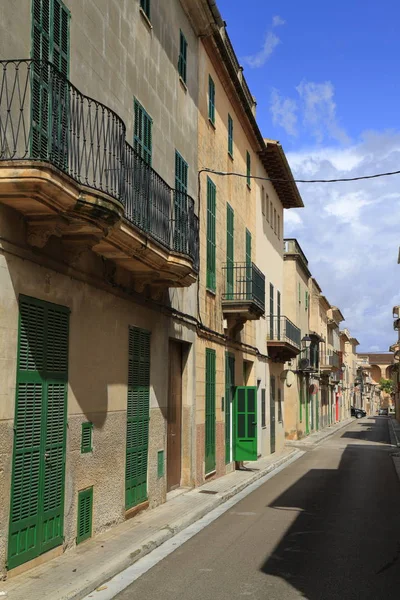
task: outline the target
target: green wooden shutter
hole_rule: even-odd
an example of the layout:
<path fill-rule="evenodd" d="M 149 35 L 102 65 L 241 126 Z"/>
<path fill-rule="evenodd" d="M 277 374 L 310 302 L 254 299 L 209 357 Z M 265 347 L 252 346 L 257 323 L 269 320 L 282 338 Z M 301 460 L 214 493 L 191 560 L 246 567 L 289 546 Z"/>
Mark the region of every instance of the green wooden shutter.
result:
<path fill-rule="evenodd" d="M 270 283 L 270 339 L 273 340 L 274 338 L 274 287 L 272 283 Z"/>
<path fill-rule="evenodd" d="M 176 150 L 175 155 L 175 183 L 174 206 L 175 223 L 174 238 L 174 249 L 179 252 L 187 252 L 188 234 L 188 222 L 187 199 L 188 175 L 188 164 Z"/>
<path fill-rule="evenodd" d="M 228 152 L 231 157 L 233 157 L 233 120 L 230 114 L 228 114 Z"/>
<path fill-rule="evenodd" d="M 229 353 L 226 353 L 225 358 L 225 462 L 228 463 L 231 461 L 231 421 L 232 405 L 234 396 L 235 376 L 235 356 Z"/>
<path fill-rule="evenodd" d="M 276 448 L 276 437 L 275 418 L 276 420 L 275 411 L 275 377 L 271 375 L 270 380 L 270 448 L 271 454 L 275 452 Z"/>
<path fill-rule="evenodd" d="M 252 279 L 252 239 L 250 231 L 246 228 L 245 239 L 245 244 L 246 260 L 245 258 L 246 266 L 246 296 L 248 300 L 252 299 L 253 290 Z"/>
<path fill-rule="evenodd" d="M 208 115 L 209 119 L 214 126 L 215 124 L 215 84 L 210 74 L 209 76 L 209 96 Z"/>
<path fill-rule="evenodd" d="M 231 206 L 227 202 L 227 235 L 226 258 L 226 289 L 227 299 L 233 299 L 234 289 L 234 212 Z"/>
<path fill-rule="evenodd" d="M 134 125 L 134 148 L 135 150 L 147 164 L 151 166 L 152 162 L 152 119 L 135 97 L 134 102 L 134 116 L 135 120 Z"/>
<path fill-rule="evenodd" d="M 206 287 L 215 292 L 216 286 L 216 186 L 208 176 L 207 179 L 207 246 L 206 269 Z"/>
<path fill-rule="evenodd" d="M 180 49 L 178 63 L 178 71 L 181 78 L 186 84 L 187 74 L 187 47 L 188 45 L 185 37 L 182 31 L 180 31 Z"/>
<path fill-rule="evenodd" d="M 129 362 L 128 385 L 127 420 L 125 500 L 126 510 L 146 500 L 147 496 L 148 443 L 149 433 L 150 387 L 150 332 L 132 326 L 129 330 Z"/>
<path fill-rule="evenodd" d="M 251 157 L 249 152 L 247 150 L 246 155 L 246 178 L 247 184 L 250 188 L 251 186 Z"/>
<path fill-rule="evenodd" d="M 76 542 L 78 544 L 91 537 L 92 533 L 92 524 L 93 502 L 93 487 L 91 487 L 78 493 L 78 505 L 77 528 L 77 535 Z"/>
<path fill-rule="evenodd" d="M 149 20 L 150 18 L 150 0 L 140 0 L 140 5 L 142 9 L 148 18 Z"/>
<path fill-rule="evenodd" d="M 216 433 L 216 355 L 215 350 L 207 348 L 206 353 L 205 396 L 205 470 L 206 474 L 214 470 L 216 465 L 215 451 Z"/>
<path fill-rule="evenodd" d="M 264 427 L 266 426 L 266 389 L 262 387 L 261 394 L 261 426 Z"/>
<path fill-rule="evenodd" d="M 8 561 L 8 568 L 13 568 L 61 544 L 63 540 L 63 518 L 65 463 L 66 416 L 67 402 L 69 312 L 67 308 L 21 296 L 17 369 L 15 421 Z"/>
<path fill-rule="evenodd" d="M 92 441 L 93 423 L 89 422 L 82 423 L 81 440 L 81 453 L 88 453 L 92 451 Z"/>
<path fill-rule="evenodd" d="M 281 294 L 278 290 L 277 293 L 277 335 L 278 335 L 277 339 L 280 340 L 281 338 Z"/>
<path fill-rule="evenodd" d="M 44 160 L 48 159 L 49 149 L 49 120 L 50 116 L 49 105 L 49 88 L 50 84 L 49 79 L 49 70 L 46 63 L 51 60 L 50 49 L 50 0 L 32 0 L 32 44 L 31 55 L 34 60 L 33 66 L 32 87 L 31 113 L 32 125 L 32 141 L 31 150 L 33 158 L 40 158 Z"/>
<path fill-rule="evenodd" d="M 234 410 L 235 434 L 234 443 L 234 460 L 239 461 L 253 461 L 257 460 L 257 387 L 236 387 Z"/>

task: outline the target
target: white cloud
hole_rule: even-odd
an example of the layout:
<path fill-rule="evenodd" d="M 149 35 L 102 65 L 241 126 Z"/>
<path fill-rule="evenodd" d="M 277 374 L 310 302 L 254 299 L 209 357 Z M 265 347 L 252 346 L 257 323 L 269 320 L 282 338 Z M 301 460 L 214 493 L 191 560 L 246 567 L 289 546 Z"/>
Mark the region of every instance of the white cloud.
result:
<path fill-rule="evenodd" d="M 267 31 L 263 45 L 262 49 L 258 52 L 252 55 L 247 56 L 243 58 L 243 62 L 247 64 L 250 68 L 259 68 L 263 66 L 271 56 L 275 49 L 281 42 L 280 38 L 271 30 L 286 23 L 280 16 L 277 15 L 273 17 L 272 24 L 271 28 Z"/>
<path fill-rule="evenodd" d="M 368 350 L 373 345 L 385 351 L 396 338 L 392 323 L 392 306 L 400 303 L 399 279 L 400 267 L 397 263 L 398 248 L 400 244 L 400 216 L 398 212 L 400 181 L 400 175 L 378 179 L 329 184 L 298 184 L 306 208 L 285 212 L 285 235 L 296 235 L 308 259 L 310 268 L 331 303 L 340 307 L 346 318 L 346 325 L 361 344 L 360 349 Z M 367 132 L 359 141 L 342 150 L 325 146 L 321 148 L 305 149 L 287 155 L 295 177 L 303 179 L 331 179 L 398 170 L 400 162 L 400 131 L 394 132 Z"/>
<path fill-rule="evenodd" d="M 273 89 L 271 96 L 271 108 L 273 123 L 282 127 L 289 135 L 296 136 L 297 134 L 297 105 L 294 100 L 287 98 L 282 98 L 277 90 Z"/>
<path fill-rule="evenodd" d="M 349 139 L 345 131 L 338 124 L 336 114 L 336 105 L 334 101 L 334 85 L 329 81 L 321 83 L 302 81 L 296 88 L 303 104 L 303 113 L 304 125 L 311 130 L 312 135 L 316 138 L 317 142 L 321 143 L 327 135 L 331 138 L 343 143 L 347 143 Z"/>
<path fill-rule="evenodd" d="M 370 346 L 369 350 L 372 352 L 378 352 L 380 351 L 380 347 L 376 345 L 371 345 L 373 346 Z"/>

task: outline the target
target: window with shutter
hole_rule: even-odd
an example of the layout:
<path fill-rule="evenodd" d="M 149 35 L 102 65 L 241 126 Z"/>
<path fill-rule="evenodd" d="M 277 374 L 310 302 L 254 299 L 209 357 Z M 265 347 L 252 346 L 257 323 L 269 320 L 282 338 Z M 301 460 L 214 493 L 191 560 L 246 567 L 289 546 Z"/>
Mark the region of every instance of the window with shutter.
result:
<path fill-rule="evenodd" d="M 81 442 L 81 453 L 87 453 L 92 452 L 92 441 L 93 423 L 89 422 L 82 423 Z"/>
<path fill-rule="evenodd" d="M 32 128 L 31 149 L 33 158 L 50 159 L 61 168 L 65 168 L 68 158 L 68 84 L 67 79 L 69 75 L 69 30 L 70 12 L 60 0 L 32 0 L 32 46 L 31 55 L 34 60 L 33 67 L 31 111 L 32 115 Z M 52 63 L 61 75 L 51 71 L 47 63 Z"/>
<path fill-rule="evenodd" d="M 273 340 L 274 338 L 274 287 L 272 283 L 270 283 L 270 339 Z"/>
<path fill-rule="evenodd" d="M 252 299 L 252 291 L 253 293 L 252 284 L 252 239 L 250 231 L 246 228 L 245 239 L 245 248 L 246 256 L 245 260 L 246 264 L 246 291 L 247 299 Z"/>
<path fill-rule="evenodd" d="M 277 330 L 278 338 L 276 339 L 280 340 L 281 338 L 281 294 L 278 290 L 277 293 Z"/>
<path fill-rule="evenodd" d="M 135 97 L 134 102 L 134 116 L 135 120 L 134 125 L 134 148 L 135 150 L 147 164 L 151 166 L 152 162 L 152 119 Z"/>
<path fill-rule="evenodd" d="M 215 453 L 216 431 L 216 354 L 215 350 L 207 348 L 206 350 L 205 397 L 205 474 L 212 472 L 215 468 L 216 464 Z"/>
<path fill-rule="evenodd" d="M 266 427 L 266 389 L 262 387 L 261 394 L 261 425 L 262 427 Z"/>
<path fill-rule="evenodd" d="M 180 47 L 178 63 L 178 71 L 181 78 L 186 84 L 187 74 L 187 49 L 188 45 L 185 37 L 182 31 L 180 31 Z"/>
<path fill-rule="evenodd" d="M 233 158 L 233 120 L 230 114 L 228 114 L 228 151 L 229 155 Z"/>
<path fill-rule="evenodd" d="M 235 358 L 233 354 L 227 353 L 225 355 L 225 462 L 228 463 L 231 461 L 231 424 L 232 406 L 234 397 L 235 381 Z"/>
<path fill-rule="evenodd" d="M 127 509 L 147 500 L 148 441 L 149 433 L 150 387 L 150 332 L 132 326 L 129 330 L 129 349 L 127 419 L 126 466 L 125 489 L 125 505 Z"/>
<path fill-rule="evenodd" d="M 215 125 L 215 84 L 210 74 L 209 76 L 209 98 L 208 113 L 208 117 L 212 124 Z"/>
<path fill-rule="evenodd" d="M 78 544 L 91 537 L 92 533 L 93 496 L 93 487 L 91 487 L 78 493 L 78 506 L 77 529 L 77 534 L 76 543 Z"/>
<path fill-rule="evenodd" d="M 214 292 L 216 289 L 216 187 L 212 180 L 207 176 L 207 244 L 206 267 L 206 288 Z"/>
<path fill-rule="evenodd" d="M 234 212 L 231 206 L 227 202 L 227 228 L 226 267 L 226 287 L 227 299 L 233 299 L 234 287 Z"/>
<path fill-rule="evenodd" d="M 63 522 L 67 393 L 69 309 L 21 295 L 20 308 L 16 391 L 15 423 L 8 558 L 8 569 L 13 568 L 61 544 L 63 540 Z"/>
<path fill-rule="evenodd" d="M 187 252 L 188 234 L 188 222 L 187 199 L 188 177 L 188 164 L 176 150 L 175 155 L 175 182 L 174 205 L 175 224 L 174 237 L 174 249 L 179 252 Z"/>
<path fill-rule="evenodd" d="M 140 6 L 147 17 L 150 21 L 150 0 L 140 0 Z"/>
<path fill-rule="evenodd" d="M 249 152 L 247 150 L 246 155 L 246 177 L 247 185 L 250 189 L 251 185 L 251 157 Z"/>

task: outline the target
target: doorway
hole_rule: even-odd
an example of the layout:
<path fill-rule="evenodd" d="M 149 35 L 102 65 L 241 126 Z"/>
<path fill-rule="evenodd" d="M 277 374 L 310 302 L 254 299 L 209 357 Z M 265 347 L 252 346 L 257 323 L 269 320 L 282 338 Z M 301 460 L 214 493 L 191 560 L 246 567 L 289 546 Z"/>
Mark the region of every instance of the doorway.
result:
<path fill-rule="evenodd" d="M 167 422 L 167 490 L 168 492 L 180 486 L 181 480 L 181 447 L 182 403 L 182 344 L 174 340 L 170 340 L 169 345 L 169 388 L 168 399 Z"/>

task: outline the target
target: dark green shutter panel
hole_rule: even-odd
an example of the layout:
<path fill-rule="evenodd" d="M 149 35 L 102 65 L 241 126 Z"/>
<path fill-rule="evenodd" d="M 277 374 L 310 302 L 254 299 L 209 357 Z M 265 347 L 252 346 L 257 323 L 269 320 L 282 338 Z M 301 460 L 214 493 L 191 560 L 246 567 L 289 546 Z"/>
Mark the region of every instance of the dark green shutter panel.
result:
<path fill-rule="evenodd" d="M 213 80 L 211 76 L 209 74 L 209 99 L 208 116 L 213 125 L 214 123 L 215 125 L 215 85 Z"/>
<path fill-rule="evenodd" d="M 158 478 L 160 478 L 164 476 L 164 450 L 159 450 L 157 456 L 157 474 Z"/>
<path fill-rule="evenodd" d="M 281 338 L 281 295 L 279 291 L 277 291 L 277 339 L 280 340 Z"/>
<path fill-rule="evenodd" d="M 142 9 L 148 18 L 150 19 L 150 0 L 140 0 L 140 5 Z"/>
<path fill-rule="evenodd" d="M 249 153 L 247 150 L 246 155 L 246 162 L 247 184 L 250 188 L 251 184 L 251 158 Z"/>
<path fill-rule="evenodd" d="M 276 448 L 276 433 L 275 422 L 276 418 L 275 413 L 276 415 L 275 404 L 275 377 L 271 375 L 270 380 L 270 448 L 271 454 L 275 452 Z"/>
<path fill-rule="evenodd" d="M 229 153 L 232 158 L 233 156 L 233 121 L 232 117 L 228 114 L 228 153 Z"/>
<path fill-rule="evenodd" d="M 20 303 L 19 341 L 17 367 L 15 423 L 8 562 L 8 568 L 13 568 L 61 544 L 63 540 L 63 520 L 67 391 L 68 369 L 68 341 L 69 313 L 68 309 L 31 298 L 21 297 Z"/>
<path fill-rule="evenodd" d="M 215 350 L 206 348 L 206 372 L 205 377 L 206 381 L 205 398 L 205 474 L 212 472 L 215 468 L 216 464 L 216 457 L 215 459 L 216 449 L 215 447 L 216 443 L 216 355 Z"/>
<path fill-rule="evenodd" d="M 206 268 L 206 287 L 215 292 L 216 286 L 216 187 L 210 178 L 207 178 L 207 245 Z"/>
<path fill-rule="evenodd" d="M 31 111 L 32 125 L 32 157 L 47 160 L 49 152 L 49 118 L 50 120 L 49 103 L 50 92 L 49 69 L 46 63 L 51 60 L 50 47 L 51 43 L 50 34 L 50 0 L 32 0 L 32 18 L 33 22 L 32 31 L 32 50 L 31 54 L 34 61 L 33 66 Z"/>
<path fill-rule="evenodd" d="M 126 472 L 126 488 L 125 503 L 127 509 L 147 500 L 148 441 L 149 437 L 150 384 L 150 332 L 132 326 L 129 330 L 129 363 L 128 386 L 127 421 Z"/>
<path fill-rule="evenodd" d="M 245 243 L 246 259 L 246 289 L 247 299 L 252 299 L 253 288 L 252 273 L 252 241 L 251 234 L 247 228 L 246 231 Z"/>
<path fill-rule="evenodd" d="M 229 463 L 231 459 L 231 423 L 232 405 L 234 396 L 235 376 L 235 356 L 226 352 L 225 359 L 225 462 Z"/>
<path fill-rule="evenodd" d="M 257 388 L 249 386 L 236 387 L 234 407 L 235 436 L 234 441 L 234 460 L 239 461 L 253 461 L 257 460 Z"/>
<path fill-rule="evenodd" d="M 134 148 L 137 153 L 147 164 L 151 166 L 152 160 L 152 119 L 136 99 L 134 101 Z"/>
<path fill-rule="evenodd" d="M 78 506 L 77 529 L 77 535 L 76 542 L 78 544 L 91 537 L 92 533 L 93 496 L 93 487 L 91 487 L 78 493 Z"/>
<path fill-rule="evenodd" d="M 266 426 L 266 389 L 262 387 L 261 394 L 261 426 L 264 427 Z"/>
<path fill-rule="evenodd" d="M 184 34 L 180 30 L 180 48 L 178 64 L 178 70 L 179 74 L 184 82 L 186 83 L 187 73 L 187 42 Z"/>
<path fill-rule="evenodd" d="M 175 156 L 175 183 L 174 206 L 175 227 L 174 234 L 174 249 L 179 252 L 187 252 L 188 234 L 188 222 L 187 199 L 188 173 L 188 165 L 184 160 L 180 154 L 176 151 Z"/>
<path fill-rule="evenodd" d="M 270 283 L 270 339 L 273 340 L 274 338 L 274 287 L 272 283 Z"/>
<path fill-rule="evenodd" d="M 231 206 L 227 203 L 227 239 L 226 258 L 227 262 L 226 269 L 226 291 L 228 299 L 233 299 L 234 287 L 234 212 Z"/>
<path fill-rule="evenodd" d="M 92 451 L 92 441 L 93 423 L 89 422 L 82 423 L 81 442 L 81 453 L 88 453 Z"/>

